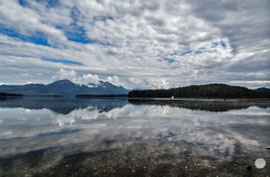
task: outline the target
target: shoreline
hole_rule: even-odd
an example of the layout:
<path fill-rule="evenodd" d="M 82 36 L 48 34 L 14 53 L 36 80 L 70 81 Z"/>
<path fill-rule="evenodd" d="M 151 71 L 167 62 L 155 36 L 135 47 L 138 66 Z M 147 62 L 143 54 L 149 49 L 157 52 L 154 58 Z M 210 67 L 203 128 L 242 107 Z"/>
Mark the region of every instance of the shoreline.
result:
<path fill-rule="evenodd" d="M 235 98 L 224 98 L 226 99 L 220 98 L 172 98 L 163 98 L 139 97 L 128 97 L 129 100 L 137 101 L 135 100 L 142 101 L 199 101 L 216 102 L 270 102 L 270 98 L 251 98 L 247 99 Z"/>

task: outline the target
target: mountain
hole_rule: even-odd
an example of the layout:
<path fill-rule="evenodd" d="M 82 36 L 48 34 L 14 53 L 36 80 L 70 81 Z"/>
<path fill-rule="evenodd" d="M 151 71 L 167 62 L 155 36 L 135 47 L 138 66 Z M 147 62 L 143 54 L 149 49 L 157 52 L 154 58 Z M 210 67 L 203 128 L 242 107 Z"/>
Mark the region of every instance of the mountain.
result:
<path fill-rule="evenodd" d="M 111 94 L 127 94 L 128 92 L 129 91 L 121 86 L 116 86 L 108 82 L 106 82 L 100 81 L 100 83 L 95 85 L 90 83 L 89 86 L 85 85 L 79 85 L 72 82 L 68 80 L 60 80 L 46 85 L 42 84 L 37 84 L 15 85 L 1 85 L 0 88 L 0 92 L 13 93 L 27 95 L 59 95 L 70 96 L 74 96 L 78 94 L 102 95 Z"/>
<path fill-rule="evenodd" d="M 244 87 L 236 86 L 232 86 L 224 84 L 208 84 L 206 85 L 195 85 L 184 87 L 174 88 L 168 89 L 146 90 L 136 90 L 129 92 L 128 97 L 140 97 L 165 98 L 169 98 L 173 96 L 177 98 L 232 98 L 270 98 L 269 89 L 265 88 L 261 88 L 254 90 L 249 89 Z"/>
<path fill-rule="evenodd" d="M 261 93 L 270 94 L 270 89 L 268 88 L 263 87 L 261 88 L 255 89 L 256 92 Z"/>

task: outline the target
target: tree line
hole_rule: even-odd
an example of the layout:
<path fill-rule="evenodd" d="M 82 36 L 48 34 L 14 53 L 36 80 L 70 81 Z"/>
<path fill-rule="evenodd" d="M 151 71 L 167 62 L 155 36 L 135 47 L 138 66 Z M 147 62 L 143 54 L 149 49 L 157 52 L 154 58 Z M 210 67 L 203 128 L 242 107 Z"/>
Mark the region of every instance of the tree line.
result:
<path fill-rule="evenodd" d="M 129 92 L 128 97 L 139 97 L 166 98 L 171 98 L 172 96 L 176 98 L 230 98 L 270 98 L 269 89 L 267 89 L 267 92 L 263 92 L 249 89 L 244 87 L 236 86 L 231 86 L 224 84 L 209 84 L 207 85 L 193 85 L 185 87 L 174 88 L 168 89 L 143 90 L 134 90 Z"/>

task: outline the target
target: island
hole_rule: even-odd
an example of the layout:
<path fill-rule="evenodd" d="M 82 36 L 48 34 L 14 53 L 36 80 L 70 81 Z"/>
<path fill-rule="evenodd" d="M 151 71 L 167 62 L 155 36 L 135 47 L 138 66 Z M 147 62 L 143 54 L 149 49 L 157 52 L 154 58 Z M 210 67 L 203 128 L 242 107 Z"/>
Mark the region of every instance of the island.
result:
<path fill-rule="evenodd" d="M 265 99 L 269 99 L 270 97 L 270 89 L 266 88 L 259 88 L 254 90 L 239 86 L 234 86 L 223 84 L 218 84 L 214 83 L 216 84 L 198 85 L 193 85 L 184 87 L 172 88 L 168 89 L 142 90 L 134 90 L 129 92 L 128 94 L 128 98 L 133 100 L 140 99 L 140 100 L 147 99 L 156 98 L 165 99 L 169 99 L 173 100 L 179 98 L 184 98 L 207 99 L 233 99 L 237 98 L 244 99 L 252 99 L 256 98 Z"/>

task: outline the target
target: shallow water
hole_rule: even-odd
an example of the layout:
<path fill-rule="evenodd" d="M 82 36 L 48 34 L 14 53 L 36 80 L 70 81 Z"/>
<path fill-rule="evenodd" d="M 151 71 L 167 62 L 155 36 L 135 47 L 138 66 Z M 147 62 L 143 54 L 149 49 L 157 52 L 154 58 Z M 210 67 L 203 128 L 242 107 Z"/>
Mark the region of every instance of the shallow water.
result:
<path fill-rule="evenodd" d="M 23 98 L 21 99 L 9 99 L 0 101 L 0 176 L 266 176 L 270 174 L 270 145 L 270 110 L 269 105 L 261 103 L 257 104 L 229 102 L 168 102 L 164 103 L 160 102 L 130 102 L 125 99 L 82 99 L 60 98 Z M 265 159 L 266 165 L 263 169 L 259 169 L 254 166 L 254 161 L 259 158 Z"/>

